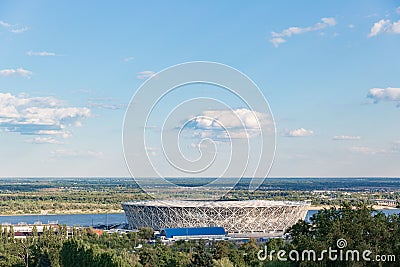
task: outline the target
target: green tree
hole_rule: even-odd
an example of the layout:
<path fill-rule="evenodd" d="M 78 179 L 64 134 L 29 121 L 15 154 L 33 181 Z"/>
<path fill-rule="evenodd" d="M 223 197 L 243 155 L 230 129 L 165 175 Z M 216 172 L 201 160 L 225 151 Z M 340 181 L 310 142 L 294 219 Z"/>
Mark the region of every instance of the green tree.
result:
<path fill-rule="evenodd" d="M 233 245 L 231 242 L 225 241 L 219 241 L 215 243 L 214 252 L 213 258 L 217 260 L 224 258 L 229 256 L 229 252 L 233 249 Z"/>
<path fill-rule="evenodd" d="M 212 258 L 212 254 L 206 250 L 205 243 L 203 240 L 200 240 L 194 250 L 194 252 L 192 255 L 192 262 L 191 266 L 195 266 L 210 267 L 213 265 Z"/>
<path fill-rule="evenodd" d="M 245 260 L 244 257 L 245 256 L 243 251 L 236 249 L 229 251 L 229 257 L 230 261 L 235 265 L 233 266 L 246 266 Z"/>
<path fill-rule="evenodd" d="M 244 260 L 247 266 L 259 266 L 261 263 L 262 262 L 258 259 L 257 254 L 260 249 L 255 240 L 256 239 L 250 239 L 250 241 L 245 243 L 239 247 L 239 250 L 241 250 L 244 256 Z"/>
<path fill-rule="evenodd" d="M 40 258 L 37 266 L 40 267 L 52 267 L 53 265 L 51 263 L 50 258 L 47 251 L 45 251 L 41 256 Z"/>
<path fill-rule="evenodd" d="M 399 246 L 398 234 L 399 224 L 395 217 L 391 216 L 387 217 L 383 213 L 374 211 L 369 207 L 362 203 L 354 203 L 351 205 L 346 203 L 339 209 L 334 208 L 321 210 L 311 218 L 311 223 L 300 222 L 295 225 L 288 231 L 291 237 L 291 242 L 295 249 L 299 251 L 314 249 L 320 256 L 323 249 L 334 248 L 343 249 L 344 253 L 348 250 L 356 250 L 361 252 L 367 250 L 372 251 L 371 259 L 375 259 L 375 255 L 380 255 L 395 254 L 396 258 L 399 256 L 398 251 L 394 252 Z M 340 263 L 340 266 L 364 266 L 365 262 L 361 261 L 347 261 Z M 369 262 L 368 266 L 396 266 L 389 263 Z M 321 264 L 328 266 L 337 266 L 338 263 L 330 261 L 326 258 Z M 337 242 L 340 238 L 346 240 L 346 246 L 342 248 L 337 248 Z M 317 263 L 310 261 L 299 263 L 300 266 L 317 266 Z"/>
<path fill-rule="evenodd" d="M 213 259 L 213 266 L 216 267 L 234 267 L 233 263 L 228 259 L 230 258 L 225 257 L 218 259 L 219 260 Z"/>
<path fill-rule="evenodd" d="M 149 240 L 153 238 L 154 237 L 154 233 L 153 229 L 152 229 L 148 227 L 142 227 L 141 229 L 140 227 L 138 234 L 139 238 L 145 240 Z"/>
<path fill-rule="evenodd" d="M 144 245 L 140 250 L 139 253 L 140 263 L 144 266 L 152 267 L 153 266 L 157 266 L 157 255 L 154 248 L 148 245 Z"/>

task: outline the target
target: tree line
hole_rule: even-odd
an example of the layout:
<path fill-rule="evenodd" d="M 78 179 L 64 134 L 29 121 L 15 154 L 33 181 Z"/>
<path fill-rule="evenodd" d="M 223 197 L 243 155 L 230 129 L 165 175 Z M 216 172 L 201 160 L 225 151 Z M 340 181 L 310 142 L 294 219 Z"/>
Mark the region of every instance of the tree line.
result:
<path fill-rule="evenodd" d="M 385 216 L 383 213 L 374 211 L 369 207 L 363 204 L 355 205 L 345 204 L 340 208 L 334 208 L 321 210 L 308 221 L 300 221 L 291 227 L 283 238 L 272 238 L 265 242 L 260 243 L 253 239 L 246 242 L 241 242 L 202 240 L 178 241 L 171 244 L 164 244 L 159 239 L 152 243 L 148 241 L 153 237 L 152 229 L 144 228 L 137 232 L 106 234 L 98 235 L 90 228 L 77 228 L 73 230 L 72 236 L 68 237 L 66 226 L 59 226 L 56 232 L 53 228 L 45 228 L 43 234 L 39 236 L 35 228 L 32 235 L 24 239 L 15 239 L 12 228 L 0 227 L 0 266 L 48 266 L 61 267 L 94 266 L 98 267 L 157 266 L 167 267 L 178 266 L 223 266 L 227 267 L 234 266 L 374 266 L 399 266 L 400 256 L 400 215 Z M 395 255 L 395 261 L 366 261 L 362 259 L 358 261 L 332 260 L 326 257 L 320 260 L 310 258 L 299 260 L 287 258 L 286 262 L 279 258 L 283 254 L 288 255 L 294 250 L 301 252 L 314 250 L 318 256 L 329 247 L 338 250 L 338 240 L 346 240 L 346 246 L 341 247 L 344 254 L 349 250 L 371 251 L 370 258 L 374 260 L 377 255 Z M 261 252 L 263 256 L 266 249 L 276 252 L 264 260 L 259 258 Z"/>

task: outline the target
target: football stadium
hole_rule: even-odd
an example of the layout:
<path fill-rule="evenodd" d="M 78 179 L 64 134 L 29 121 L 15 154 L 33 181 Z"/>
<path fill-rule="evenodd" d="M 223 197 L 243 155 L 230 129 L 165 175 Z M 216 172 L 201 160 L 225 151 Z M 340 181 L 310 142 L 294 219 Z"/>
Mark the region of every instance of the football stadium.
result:
<path fill-rule="evenodd" d="M 171 200 L 159 201 L 154 200 L 152 201 L 126 202 L 122 203 L 129 225 L 131 229 L 138 229 L 142 227 L 149 227 L 157 231 L 167 228 L 219 227 L 223 227 L 227 233 L 268 233 L 277 231 L 281 233 L 301 219 L 304 220 L 310 203 L 304 202 L 280 201 L 254 200 L 238 201 L 197 201 L 189 200 L 185 201 Z"/>

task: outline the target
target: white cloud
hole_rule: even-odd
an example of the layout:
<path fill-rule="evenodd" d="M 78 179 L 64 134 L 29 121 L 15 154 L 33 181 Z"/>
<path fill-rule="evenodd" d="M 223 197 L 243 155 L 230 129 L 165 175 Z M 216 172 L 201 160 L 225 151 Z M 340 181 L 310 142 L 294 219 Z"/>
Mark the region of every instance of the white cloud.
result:
<path fill-rule="evenodd" d="M 359 153 L 369 155 L 373 155 L 379 152 L 378 150 L 369 147 L 363 146 L 354 146 L 349 148 L 350 152 L 357 153 Z"/>
<path fill-rule="evenodd" d="M 193 136 L 203 138 L 219 139 L 225 141 L 230 139 L 228 138 L 239 139 L 245 139 L 254 137 L 259 135 L 262 129 L 272 128 L 273 124 L 270 116 L 266 114 L 250 110 L 245 108 L 229 110 L 207 110 L 196 116 L 192 122 L 187 125 L 194 130 Z M 271 131 L 275 129 L 267 129 Z"/>
<path fill-rule="evenodd" d="M 380 33 L 383 32 L 387 31 L 390 27 L 391 25 L 390 20 L 385 20 L 383 19 L 378 22 L 374 23 L 374 25 L 372 27 L 368 36 L 371 37 L 375 36 Z"/>
<path fill-rule="evenodd" d="M 374 103 L 378 103 L 382 101 L 387 102 L 395 102 L 398 107 L 400 107 L 400 88 L 397 88 L 389 87 L 385 89 L 381 88 L 374 88 L 370 89 L 368 95 L 366 96 L 374 101 Z"/>
<path fill-rule="evenodd" d="M 16 69 L 6 69 L 0 70 L 0 76 L 6 77 L 13 76 L 20 76 L 29 78 L 33 73 L 30 71 L 22 68 L 18 68 Z"/>
<path fill-rule="evenodd" d="M 137 74 L 137 78 L 140 79 L 147 79 L 152 77 L 156 74 L 155 73 L 154 71 L 143 71 L 138 73 Z"/>
<path fill-rule="evenodd" d="M 128 62 L 133 60 L 136 58 L 132 57 L 127 57 L 123 59 L 124 62 Z"/>
<path fill-rule="evenodd" d="M 365 146 L 354 146 L 349 148 L 350 152 L 363 154 L 368 155 L 387 155 L 400 154 L 400 141 L 395 141 L 394 143 L 393 141 L 389 147 L 381 148 L 373 148 Z"/>
<path fill-rule="evenodd" d="M 351 29 L 355 28 L 355 25 L 354 24 L 350 24 L 347 26 Z"/>
<path fill-rule="evenodd" d="M 290 130 L 286 130 L 283 135 L 283 136 L 288 137 L 301 137 L 312 136 L 314 133 L 314 131 L 305 129 L 303 128 L 298 128 L 300 129 Z"/>
<path fill-rule="evenodd" d="M 286 42 L 286 40 L 281 37 L 275 37 L 271 39 L 271 41 L 275 47 L 279 47 L 279 45 Z"/>
<path fill-rule="evenodd" d="M 205 111 L 198 117 L 195 120 L 197 127 L 205 129 L 218 128 L 240 128 L 244 127 L 247 129 L 259 129 L 261 125 L 269 122 L 267 119 L 268 115 L 253 111 L 243 108 L 242 109 L 228 110 L 209 110 Z"/>
<path fill-rule="evenodd" d="M 29 30 L 31 28 L 27 27 L 23 27 L 21 28 L 11 29 L 10 32 L 15 33 L 17 34 L 22 33 Z"/>
<path fill-rule="evenodd" d="M 8 28 L 8 31 L 14 33 L 19 34 L 17 33 L 22 33 L 30 29 L 29 27 L 23 26 L 16 24 L 11 24 L 2 20 L 0 20 L 0 26 L 6 28 Z"/>
<path fill-rule="evenodd" d="M 61 144 L 63 143 L 57 140 L 53 137 L 35 137 L 35 138 L 27 140 L 28 143 L 37 144 Z"/>
<path fill-rule="evenodd" d="M 57 54 L 53 52 L 49 52 L 45 51 L 38 52 L 28 51 L 27 54 L 29 56 L 57 56 Z"/>
<path fill-rule="evenodd" d="M 375 23 L 374 24 L 370 30 L 370 32 L 368 35 L 368 37 L 373 37 L 383 33 L 396 34 L 400 34 L 400 20 L 392 23 L 389 19 L 385 20 L 386 19 L 381 19 L 381 20 Z"/>
<path fill-rule="evenodd" d="M 72 136 L 72 133 L 68 131 L 64 130 L 66 129 L 63 129 L 59 130 L 39 130 L 34 133 L 34 134 L 39 135 L 47 135 L 58 136 L 64 139 L 66 139 Z M 79 122 L 78 125 L 76 123 L 75 126 L 79 126 Z"/>
<path fill-rule="evenodd" d="M 338 140 L 359 140 L 362 138 L 359 136 L 354 136 L 342 135 L 338 135 L 340 136 L 335 136 L 334 135 L 333 140 L 337 141 Z"/>
<path fill-rule="evenodd" d="M 322 18 L 321 20 L 322 22 L 317 23 L 312 26 L 306 27 L 290 27 L 278 33 L 276 32 L 272 32 L 271 35 L 271 43 L 276 47 L 285 42 L 286 42 L 286 38 L 290 37 L 293 35 L 298 35 L 303 34 L 308 32 L 317 31 L 321 30 L 325 28 L 335 26 L 337 23 L 335 19 L 333 18 Z"/>
<path fill-rule="evenodd" d="M 0 93 L 0 128 L 8 132 L 16 132 L 25 135 L 52 136 L 62 138 L 67 138 L 71 136 L 71 134 L 68 130 L 69 127 L 80 125 L 83 119 L 90 117 L 90 109 L 86 108 L 71 107 L 67 107 L 64 101 L 59 100 L 53 97 L 29 97 L 24 94 L 17 96 L 15 96 L 9 93 Z"/>
<path fill-rule="evenodd" d="M 88 150 L 70 150 L 62 149 L 58 149 L 53 151 L 52 150 L 51 154 L 53 157 L 60 158 L 75 158 L 80 157 L 99 158 L 103 158 L 105 153 L 96 151 Z"/>
<path fill-rule="evenodd" d="M 207 143 L 203 142 L 199 142 L 201 143 L 191 143 L 190 146 L 191 148 L 195 148 L 199 149 L 203 148 L 207 148 Z"/>
<path fill-rule="evenodd" d="M 396 9 L 396 13 L 399 14 L 400 14 L 400 7 L 397 7 Z"/>
<path fill-rule="evenodd" d="M 4 21 L 0 20 L 0 26 L 7 28 L 12 26 L 12 25 Z"/>

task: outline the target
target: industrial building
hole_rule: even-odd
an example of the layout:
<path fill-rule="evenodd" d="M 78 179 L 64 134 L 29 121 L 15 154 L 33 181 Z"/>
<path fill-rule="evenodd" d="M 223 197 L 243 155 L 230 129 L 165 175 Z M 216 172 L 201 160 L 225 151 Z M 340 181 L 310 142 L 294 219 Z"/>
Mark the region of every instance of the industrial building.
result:
<path fill-rule="evenodd" d="M 158 236 L 163 239 L 174 241 L 180 240 L 207 239 L 213 240 L 226 238 L 226 233 L 223 227 L 196 227 L 192 228 L 167 228 L 162 230 Z"/>

